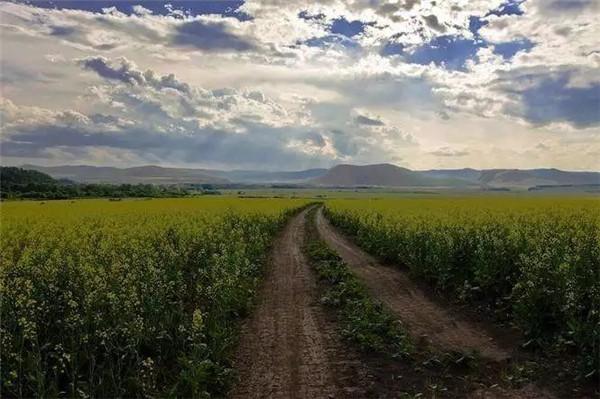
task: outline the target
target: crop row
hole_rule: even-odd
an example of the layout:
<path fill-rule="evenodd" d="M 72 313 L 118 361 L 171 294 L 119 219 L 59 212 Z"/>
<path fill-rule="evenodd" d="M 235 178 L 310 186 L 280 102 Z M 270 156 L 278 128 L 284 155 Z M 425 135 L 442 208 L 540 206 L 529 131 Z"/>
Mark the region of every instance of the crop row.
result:
<path fill-rule="evenodd" d="M 327 203 L 326 214 L 332 222 L 354 236 L 358 243 L 371 253 L 408 268 L 411 273 L 458 300 L 481 305 L 497 317 L 520 327 L 529 339 L 528 344 L 542 349 L 546 352 L 575 353 L 578 361 L 577 375 L 591 377 L 598 372 L 600 333 L 600 207 L 596 198 L 564 199 L 543 198 L 531 199 L 507 198 L 481 198 L 477 199 L 441 198 L 437 199 L 370 200 L 335 200 Z"/>
<path fill-rule="evenodd" d="M 3 204 L 0 247 L 1 297 L 2 392 L 8 396 L 24 397 L 39 396 L 113 397 L 120 396 L 170 396 L 201 397 L 224 392 L 233 378 L 229 362 L 235 344 L 238 322 L 250 306 L 266 252 L 275 233 L 292 210 L 303 204 L 299 201 L 183 199 L 121 202 L 93 201 Z"/>

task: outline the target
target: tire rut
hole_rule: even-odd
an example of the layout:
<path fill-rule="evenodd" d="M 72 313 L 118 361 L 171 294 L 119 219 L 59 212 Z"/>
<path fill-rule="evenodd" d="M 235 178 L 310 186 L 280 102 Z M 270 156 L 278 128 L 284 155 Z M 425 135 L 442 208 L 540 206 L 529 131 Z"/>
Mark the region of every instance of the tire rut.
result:
<path fill-rule="evenodd" d="M 391 311 L 401 320 L 405 323 L 412 335 L 427 342 L 436 349 L 449 350 L 460 352 L 476 352 L 482 357 L 495 362 L 503 362 L 511 357 L 510 351 L 503 348 L 480 326 L 452 315 L 444 308 L 430 300 L 410 279 L 408 275 L 401 270 L 380 264 L 376 259 L 363 251 L 337 231 L 325 218 L 321 207 L 317 215 L 317 224 L 319 233 L 322 237 L 342 258 L 365 283 L 374 296 L 388 306 Z"/>
<path fill-rule="evenodd" d="M 382 265 L 373 257 L 366 253 L 336 230 L 325 217 L 322 206 L 317 213 L 317 227 L 319 234 L 338 254 L 343 260 L 365 283 L 373 296 L 385 304 L 407 327 L 411 335 L 425 339 L 433 348 L 444 351 L 449 349 L 457 352 L 474 351 L 484 358 L 495 363 L 504 363 L 511 359 L 511 351 L 504 348 L 491 337 L 482 326 L 450 314 L 446 309 L 427 298 L 424 292 L 412 282 L 407 274 L 399 269 Z M 519 389 L 497 387 L 478 389 L 465 396 L 471 399 L 557 399 L 552 393 L 533 384 L 529 384 Z"/>
<path fill-rule="evenodd" d="M 343 346 L 338 337 L 333 323 L 328 320 L 318 300 L 316 280 L 302 252 L 307 210 L 293 217 L 274 244 L 270 265 L 259 297 L 259 301 L 251 317 L 242 327 L 240 343 L 234 362 L 239 375 L 239 382 L 230 393 L 230 398 L 316 398 L 363 397 L 364 391 L 356 386 L 362 386 L 366 373 L 357 356 Z"/>

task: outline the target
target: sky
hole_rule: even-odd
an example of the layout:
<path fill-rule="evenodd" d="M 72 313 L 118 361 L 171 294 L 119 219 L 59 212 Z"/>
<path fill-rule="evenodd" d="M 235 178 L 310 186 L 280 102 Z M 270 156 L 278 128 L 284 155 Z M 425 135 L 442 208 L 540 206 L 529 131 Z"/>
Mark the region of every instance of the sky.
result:
<path fill-rule="evenodd" d="M 345 163 L 364 164 L 387 162 L 414 169 L 451 168 L 525 168 L 552 167 L 569 170 L 600 170 L 600 0 L 347 0 L 173 1 L 0 1 L 0 160 L 3 165 L 50 165 L 81 164 L 125 167 L 150 164 L 166 166 L 269 170 L 297 170 Z"/>

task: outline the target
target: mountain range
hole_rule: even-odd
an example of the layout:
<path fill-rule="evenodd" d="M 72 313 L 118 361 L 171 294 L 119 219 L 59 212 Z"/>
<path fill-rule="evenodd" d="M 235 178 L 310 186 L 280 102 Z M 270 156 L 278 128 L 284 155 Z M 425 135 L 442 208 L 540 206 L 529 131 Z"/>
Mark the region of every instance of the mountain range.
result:
<path fill-rule="evenodd" d="M 311 169 L 299 171 L 272 171 L 234 170 L 230 171 L 207 169 L 169 168 L 154 166 L 143 166 L 127 168 L 101 167 L 82 165 L 71 165 L 47 167 L 25 164 L 23 168 L 42 172 L 58 179 L 68 179 L 76 182 L 97 183 L 142 183 L 165 184 L 213 184 L 217 185 L 236 184 L 272 184 L 279 183 L 329 187 L 381 186 L 388 187 L 467 187 L 500 188 L 504 187 L 527 188 L 537 186 L 561 186 L 600 185 L 600 172 L 576 172 L 553 169 L 494 169 L 480 170 L 467 168 L 461 169 L 411 170 L 390 164 L 377 164 L 373 165 L 338 165 L 328 169 Z"/>

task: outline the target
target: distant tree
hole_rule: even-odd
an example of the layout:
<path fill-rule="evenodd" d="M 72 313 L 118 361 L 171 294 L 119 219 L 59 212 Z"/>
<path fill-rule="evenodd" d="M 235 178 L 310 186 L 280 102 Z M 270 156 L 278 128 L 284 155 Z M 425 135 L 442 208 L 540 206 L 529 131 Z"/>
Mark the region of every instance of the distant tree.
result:
<path fill-rule="evenodd" d="M 95 197 L 123 198 L 128 197 L 177 197 L 189 195 L 189 192 L 178 187 L 158 186 L 150 184 L 123 184 L 119 185 L 103 184 L 81 184 L 65 179 L 57 180 L 41 172 L 14 167 L 0 167 L 0 198 L 5 199 L 17 198 L 32 199 L 61 199 Z"/>

